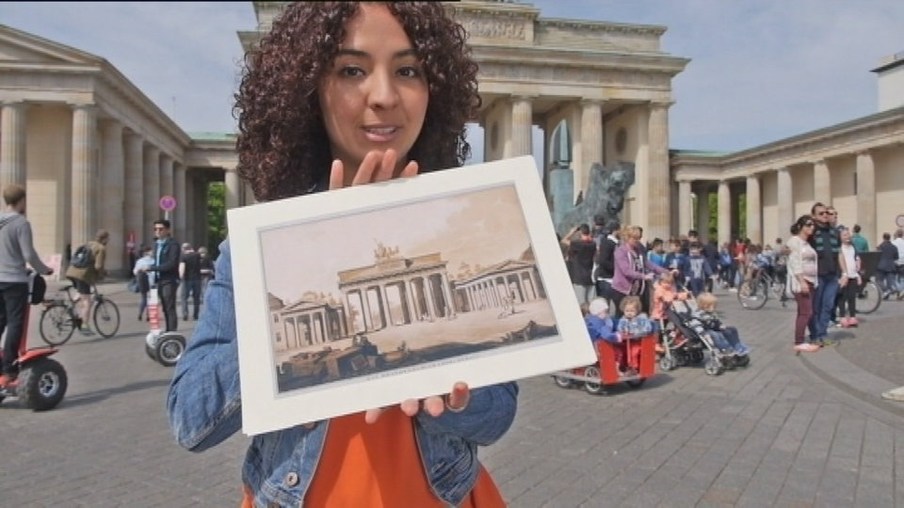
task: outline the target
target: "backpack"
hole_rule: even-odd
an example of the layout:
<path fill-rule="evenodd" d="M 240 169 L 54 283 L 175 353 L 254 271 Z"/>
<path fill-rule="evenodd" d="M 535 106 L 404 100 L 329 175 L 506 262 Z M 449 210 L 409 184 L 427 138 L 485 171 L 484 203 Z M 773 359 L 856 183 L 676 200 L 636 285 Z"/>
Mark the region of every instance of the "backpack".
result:
<path fill-rule="evenodd" d="M 88 244 L 84 244 L 78 247 L 72 256 L 70 261 L 70 265 L 75 268 L 84 269 L 94 266 L 94 255 L 92 250 Z"/>

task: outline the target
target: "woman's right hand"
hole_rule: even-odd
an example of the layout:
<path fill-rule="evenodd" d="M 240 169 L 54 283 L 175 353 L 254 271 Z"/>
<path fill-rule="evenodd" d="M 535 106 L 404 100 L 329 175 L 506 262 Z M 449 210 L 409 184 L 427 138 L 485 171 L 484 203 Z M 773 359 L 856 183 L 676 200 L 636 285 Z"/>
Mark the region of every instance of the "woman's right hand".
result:
<path fill-rule="evenodd" d="M 338 159 L 334 160 L 331 166 L 330 174 L 329 189 L 332 190 L 354 185 L 361 185 L 389 180 L 395 178 L 404 178 L 418 175 L 419 167 L 417 161 L 411 161 L 395 176 L 398 153 L 391 148 L 385 151 L 373 150 L 367 153 L 356 171 L 353 175 L 347 175 L 347 171 L 353 171 L 353 168 L 345 168 L 343 162 Z M 345 182 L 349 177 L 353 179 L 349 182 Z"/>

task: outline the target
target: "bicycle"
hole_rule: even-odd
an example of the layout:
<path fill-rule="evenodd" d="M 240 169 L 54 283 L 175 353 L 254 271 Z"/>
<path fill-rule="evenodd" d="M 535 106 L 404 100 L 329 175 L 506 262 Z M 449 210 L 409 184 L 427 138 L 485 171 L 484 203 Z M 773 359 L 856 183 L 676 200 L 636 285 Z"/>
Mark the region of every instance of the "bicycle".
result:
<path fill-rule="evenodd" d="M 770 293 L 779 300 L 783 308 L 790 299 L 787 296 L 785 290 L 785 283 L 780 278 L 772 276 L 766 269 L 760 269 L 758 274 L 752 278 L 743 282 L 738 288 L 737 295 L 738 300 L 744 308 L 751 310 L 757 310 L 761 308 L 765 305 L 769 298 Z"/>
<path fill-rule="evenodd" d="M 876 311 L 879 307 L 882 301 L 882 292 L 879 286 L 874 280 L 874 276 L 868 277 L 861 277 L 861 282 L 857 296 L 856 307 L 857 312 L 863 314 L 870 314 Z"/>
<path fill-rule="evenodd" d="M 79 295 L 72 284 L 60 288 L 61 293 L 65 291 L 67 299 L 61 298 L 45 301 L 45 308 L 42 312 L 39 327 L 41 337 L 49 346 L 60 346 L 66 343 L 72 336 L 76 328 L 80 328 L 82 321 L 76 309 L 76 302 Z M 109 338 L 114 336 L 120 327 L 120 315 L 118 307 L 113 301 L 99 293 L 95 285 L 92 289 L 91 298 L 93 307 L 92 316 L 96 332 L 103 338 Z"/>

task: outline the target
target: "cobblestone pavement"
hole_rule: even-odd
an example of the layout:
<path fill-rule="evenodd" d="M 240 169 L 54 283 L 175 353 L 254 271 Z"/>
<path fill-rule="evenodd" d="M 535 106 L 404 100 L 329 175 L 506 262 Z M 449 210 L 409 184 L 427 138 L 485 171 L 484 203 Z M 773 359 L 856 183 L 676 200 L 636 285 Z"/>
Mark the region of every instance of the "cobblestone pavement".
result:
<path fill-rule="evenodd" d="M 773 301 L 760 311 L 744 311 L 727 292 L 720 303 L 728 324 L 736 325 L 753 349 L 751 366 L 712 377 L 698 367 L 684 367 L 652 377 L 640 390 L 617 386 L 606 396 L 593 396 L 579 389 L 559 389 L 548 376 L 523 380 L 518 415 L 512 430 L 497 444 L 481 451 L 482 457 L 512 507 L 687 506 L 904 506 L 904 404 L 882 400 L 879 393 L 904 384 L 902 333 L 904 303 L 887 302 L 855 331 L 834 331 L 840 345 L 807 355 L 794 355 L 790 348 L 794 309 L 783 309 Z M 200 455 L 187 452 L 175 445 L 165 421 L 164 396 L 172 371 L 148 360 L 142 346 L 147 324 L 135 320 L 137 296 L 124 291 L 124 283 L 101 288 L 119 302 L 124 324 L 119 335 L 111 339 L 76 336 L 55 356 L 66 368 L 71 383 L 64 402 L 52 411 L 37 413 L 22 408 L 14 399 L 0 405 L 4 431 L 0 437 L 0 506 L 44 506 L 233 507 L 240 498 L 240 465 L 248 439 L 239 435 Z M 187 332 L 193 323 L 180 323 Z"/>

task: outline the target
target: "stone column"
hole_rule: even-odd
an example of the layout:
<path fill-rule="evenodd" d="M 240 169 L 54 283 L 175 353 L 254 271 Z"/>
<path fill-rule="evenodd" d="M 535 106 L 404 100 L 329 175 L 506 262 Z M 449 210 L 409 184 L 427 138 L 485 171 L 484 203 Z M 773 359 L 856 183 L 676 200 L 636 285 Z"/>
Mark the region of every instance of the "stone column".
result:
<path fill-rule="evenodd" d="M 813 162 L 814 190 L 814 197 L 815 201 L 822 202 L 828 206 L 831 205 L 831 183 L 829 169 L 825 159 Z"/>
<path fill-rule="evenodd" d="M 505 155 L 506 158 L 524 155 L 530 155 L 532 152 L 532 137 L 531 132 L 533 123 L 532 108 L 532 99 L 529 97 L 514 97 L 512 100 L 512 116 L 510 148 Z"/>
<path fill-rule="evenodd" d="M 124 204 L 124 221 L 126 242 L 133 234 L 136 248 L 150 238 L 149 234 L 150 226 L 144 219 L 143 170 L 143 138 L 138 134 L 130 132 L 125 135 Z"/>
<path fill-rule="evenodd" d="M 99 226 L 108 230 L 110 237 L 107 245 L 105 267 L 110 274 L 125 275 L 128 270 L 128 259 L 125 247 L 124 222 L 124 197 L 125 189 L 123 135 L 123 125 L 115 120 L 102 121 L 102 150 L 101 175 L 99 203 L 102 207 L 99 222 Z"/>
<path fill-rule="evenodd" d="M 702 241 L 709 241 L 710 237 L 709 227 L 710 213 L 709 200 L 710 192 L 707 184 L 707 186 L 698 187 L 697 196 L 697 229 Z"/>
<path fill-rule="evenodd" d="M 678 182 L 678 234 L 682 235 L 687 233 L 692 228 L 693 218 L 693 204 L 691 194 L 691 182 L 683 180 Z"/>
<path fill-rule="evenodd" d="M 718 241 L 720 245 L 731 240 L 731 214 L 730 191 L 729 182 L 720 180 L 718 190 Z"/>
<path fill-rule="evenodd" d="M 865 236 L 871 246 L 876 246 L 879 242 L 880 237 L 876 222 L 876 191 L 874 159 L 869 151 L 857 152 L 856 165 L 857 223 L 861 228 L 861 234 Z M 853 228 L 853 223 L 848 225 Z"/>
<path fill-rule="evenodd" d="M 784 237 L 790 234 L 789 229 L 791 225 L 795 220 L 794 214 L 793 181 L 792 175 L 787 167 L 782 167 L 777 170 L 777 194 L 778 226 L 779 236 Z"/>
<path fill-rule="evenodd" d="M 189 237 L 186 230 L 187 219 L 186 184 L 186 168 L 182 163 L 176 162 L 174 166 L 173 192 L 177 202 L 177 207 L 174 212 L 174 227 L 177 234 L 187 239 L 192 237 Z"/>
<path fill-rule="evenodd" d="M 236 171 L 234 170 L 226 170 L 224 179 L 225 181 L 224 189 L 225 195 L 225 206 L 227 210 L 238 207 L 240 203 L 239 204 L 240 181 Z"/>
<path fill-rule="evenodd" d="M 143 171 L 143 193 L 145 228 L 150 231 L 152 222 L 162 217 L 162 211 L 159 207 L 160 189 L 160 152 L 157 147 L 150 145 L 146 145 L 144 150 Z"/>
<path fill-rule="evenodd" d="M 80 104 L 73 106 L 72 127 L 72 166 L 71 175 L 72 179 L 71 192 L 72 233 L 71 243 L 73 251 L 79 246 L 88 241 L 93 239 L 96 232 L 96 214 L 97 208 L 94 189 L 94 185 L 96 181 L 97 131 L 97 110 L 93 104 Z"/>
<path fill-rule="evenodd" d="M 761 216 L 762 210 L 761 201 L 761 190 L 759 177 L 756 175 L 749 175 L 746 180 L 746 236 L 755 244 L 763 244 L 762 231 L 762 220 Z"/>
<path fill-rule="evenodd" d="M 638 162 L 637 183 L 632 187 L 636 187 L 638 219 L 633 221 L 644 228 L 644 238 L 668 238 L 670 234 L 670 213 L 671 209 L 669 157 L 668 152 L 668 104 L 660 103 L 651 103 L 646 111 L 640 115 Z"/>
<path fill-rule="evenodd" d="M 593 163 L 603 163 L 602 103 L 600 101 L 585 100 L 581 102 L 581 167 L 575 167 L 575 185 L 574 196 L 580 190 L 588 189 L 590 170 Z"/>
<path fill-rule="evenodd" d="M 27 105 L 23 102 L 4 103 L 0 112 L 0 189 L 6 185 L 15 183 L 24 187 L 26 183 L 26 153 L 27 149 L 26 136 Z"/>
<path fill-rule="evenodd" d="M 171 156 L 165 153 L 161 153 L 160 160 L 160 195 L 174 196 L 174 181 L 173 183 L 174 160 Z M 173 220 L 172 213 L 168 219 Z"/>

